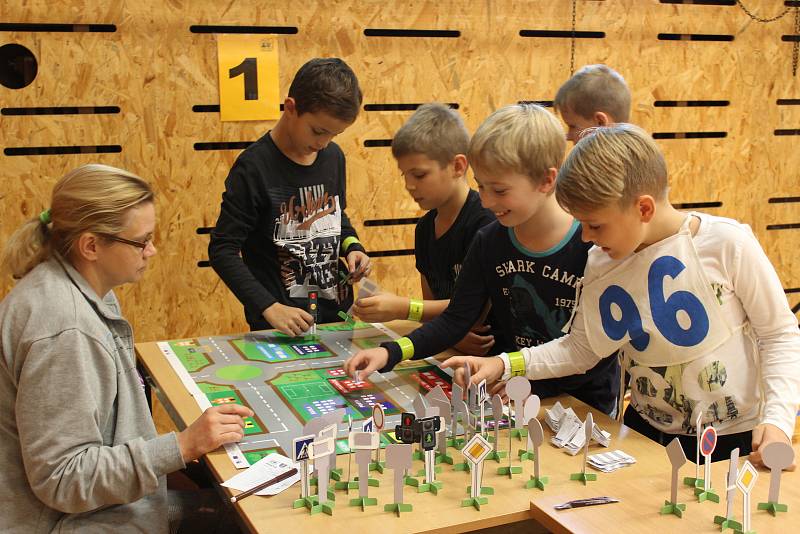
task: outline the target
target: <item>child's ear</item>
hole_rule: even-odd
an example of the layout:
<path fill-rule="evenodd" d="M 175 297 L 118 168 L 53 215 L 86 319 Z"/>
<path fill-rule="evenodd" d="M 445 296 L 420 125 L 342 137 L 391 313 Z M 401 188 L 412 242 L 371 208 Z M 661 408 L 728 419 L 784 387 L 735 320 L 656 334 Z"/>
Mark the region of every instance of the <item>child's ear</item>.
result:
<path fill-rule="evenodd" d="M 557 168 L 548 168 L 544 175 L 542 180 L 538 187 L 538 191 L 542 193 L 548 194 L 554 190 L 557 174 Z"/>
<path fill-rule="evenodd" d="M 296 103 L 293 97 L 287 97 L 284 102 L 284 111 L 291 114 L 296 114 Z"/>
<path fill-rule="evenodd" d="M 649 195 L 640 195 L 635 202 L 635 203 L 641 222 L 648 223 L 653 219 L 656 211 L 656 204 L 654 198 Z"/>
<path fill-rule="evenodd" d="M 608 126 L 614 123 L 614 121 L 610 115 L 602 111 L 598 111 L 594 113 L 593 119 L 596 125 L 601 127 Z"/>
<path fill-rule="evenodd" d="M 457 154 L 452 162 L 454 177 L 459 178 L 464 177 L 468 168 L 468 161 L 466 155 L 462 154 Z"/>

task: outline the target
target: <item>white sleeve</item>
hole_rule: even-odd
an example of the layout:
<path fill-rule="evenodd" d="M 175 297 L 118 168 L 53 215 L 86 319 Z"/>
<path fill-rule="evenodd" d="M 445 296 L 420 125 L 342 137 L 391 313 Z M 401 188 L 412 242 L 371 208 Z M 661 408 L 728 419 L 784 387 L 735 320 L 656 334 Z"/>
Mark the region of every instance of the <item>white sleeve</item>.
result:
<path fill-rule="evenodd" d="M 735 269 L 731 277 L 736 297 L 740 300 L 757 339 L 762 390 L 765 402 L 760 422 L 772 424 L 782 429 L 790 440 L 793 432 L 800 396 L 800 331 L 796 317 L 790 310 L 780 281 L 770 261 L 753 235 L 749 234 L 740 242 L 734 264 Z"/>
<path fill-rule="evenodd" d="M 605 355 L 597 356 L 591 348 L 586 334 L 583 315 L 581 309 L 584 301 L 582 297 L 577 307 L 570 332 L 566 335 L 535 347 L 522 348 L 520 352 L 524 358 L 527 378 L 535 380 L 552 378 L 584 373 L 594 367 Z M 508 354 L 504 353 L 500 355 L 504 363 L 504 372 L 502 380 L 508 380 L 510 376 L 510 366 Z"/>

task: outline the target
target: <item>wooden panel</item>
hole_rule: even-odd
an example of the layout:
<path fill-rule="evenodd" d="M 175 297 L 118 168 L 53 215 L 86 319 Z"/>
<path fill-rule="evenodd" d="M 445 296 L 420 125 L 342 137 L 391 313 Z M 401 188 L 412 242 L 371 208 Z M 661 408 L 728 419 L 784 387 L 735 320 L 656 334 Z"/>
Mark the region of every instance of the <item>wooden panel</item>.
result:
<path fill-rule="evenodd" d="M 365 104 L 418 103 L 434 100 L 457 103 L 470 131 L 499 106 L 523 100 L 551 100 L 560 84 L 570 75 L 571 39 L 560 37 L 521 37 L 520 30 L 570 31 L 573 3 L 535 0 L 471 3 L 467 11 L 461 1 L 397 2 L 389 9 L 379 0 L 312 1 L 300 4 L 277 0 L 266 7 L 242 2 L 224 5 L 208 0 L 181 2 L 77 0 L 66 4 L 36 0 L 0 8 L 0 22 L 115 23 L 116 33 L 0 31 L 0 43 L 17 42 L 31 49 L 39 61 L 39 76 L 24 90 L 0 89 L 0 100 L 4 108 L 58 106 L 120 106 L 118 115 L 3 116 L 0 125 L 1 147 L 100 145 L 120 145 L 121 153 L 0 157 L 6 179 L 0 198 L 0 242 L 20 223 L 47 205 L 52 183 L 66 171 L 82 163 L 97 161 L 127 168 L 154 182 L 159 195 L 158 257 L 141 285 L 121 291 L 126 314 L 133 320 L 140 340 L 244 330 L 241 306 L 211 269 L 196 266 L 207 257 L 208 236 L 195 231 L 215 223 L 225 176 L 240 150 L 194 150 L 195 143 L 253 141 L 270 128 L 273 122 L 219 123 L 219 113 L 191 111 L 194 105 L 218 105 L 215 34 L 190 32 L 190 25 L 296 26 L 297 34 L 279 35 L 280 87 L 284 95 L 296 69 L 312 56 L 341 56 L 356 70 L 364 90 Z M 777 105 L 777 99 L 800 99 L 800 81 L 791 75 L 792 45 L 780 39 L 794 30 L 791 15 L 769 25 L 752 22 L 739 7 L 662 4 L 655 0 L 578 1 L 576 30 L 605 33 L 603 38 L 578 38 L 574 49 L 574 66 L 605 61 L 623 74 L 633 89 L 633 121 L 656 133 L 725 132 L 724 138 L 658 140 L 668 158 L 674 203 L 723 202 L 710 212 L 751 223 L 787 288 L 800 287 L 800 265 L 795 260 L 800 244 L 800 229 L 767 230 L 768 225 L 800 222 L 800 204 L 769 204 L 769 197 L 798 195 L 799 136 L 774 136 L 775 129 L 800 129 L 800 105 Z M 407 194 L 388 147 L 365 148 L 365 140 L 389 139 L 412 111 L 366 111 L 337 140 L 348 157 L 349 214 L 369 249 L 381 251 L 413 247 L 413 226 L 362 226 L 365 220 L 418 216 L 422 213 Z M 420 294 L 412 257 L 376 257 L 376 278 L 383 287 Z M 365 35 L 364 29 L 450 30 L 460 32 L 458 37 L 377 37 Z M 733 35 L 734 40 L 718 42 L 659 40 L 658 33 Z M 656 100 L 728 100 L 725 107 L 655 107 Z M 774 16 L 780 7 L 773 0 L 750 0 L 747 7 L 763 16 Z M 0 296 L 10 288 L 9 281 L 1 281 Z"/>

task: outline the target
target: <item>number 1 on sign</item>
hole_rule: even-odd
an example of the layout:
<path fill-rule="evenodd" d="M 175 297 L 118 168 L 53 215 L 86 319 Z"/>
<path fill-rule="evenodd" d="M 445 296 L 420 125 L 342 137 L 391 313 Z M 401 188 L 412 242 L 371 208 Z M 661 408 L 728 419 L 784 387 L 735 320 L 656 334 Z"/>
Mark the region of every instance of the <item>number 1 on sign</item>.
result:
<path fill-rule="evenodd" d="M 237 35 L 223 34 L 218 36 L 218 56 L 220 99 L 220 117 L 222 121 L 265 120 L 277 120 L 280 115 L 277 39 L 273 37 L 267 37 L 255 35 Z"/>

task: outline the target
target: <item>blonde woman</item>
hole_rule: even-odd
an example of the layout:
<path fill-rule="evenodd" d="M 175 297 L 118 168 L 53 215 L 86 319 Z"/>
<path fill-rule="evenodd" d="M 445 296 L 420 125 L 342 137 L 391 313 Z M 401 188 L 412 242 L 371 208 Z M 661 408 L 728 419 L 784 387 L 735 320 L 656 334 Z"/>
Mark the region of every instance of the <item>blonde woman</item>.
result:
<path fill-rule="evenodd" d="M 98 531 L 167 532 L 170 514 L 165 475 L 223 444 L 242 439 L 243 417 L 252 415 L 248 409 L 234 404 L 211 408 L 183 432 L 157 435 L 148 410 L 142 381 L 136 369 L 131 325 L 123 318 L 113 288 L 140 280 L 156 250 L 153 241 L 156 221 L 153 191 L 145 181 L 123 170 L 101 165 L 85 165 L 65 175 L 54 187 L 50 207 L 20 227 L 10 238 L 3 253 L 3 268 L 20 280 L 0 304 L 0 500 L 0 532 Z"/>

